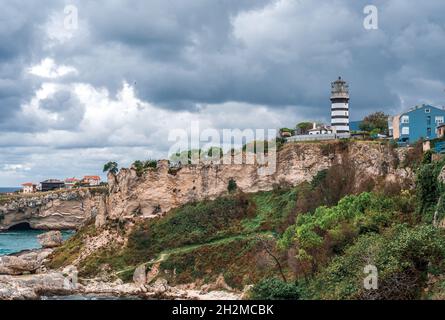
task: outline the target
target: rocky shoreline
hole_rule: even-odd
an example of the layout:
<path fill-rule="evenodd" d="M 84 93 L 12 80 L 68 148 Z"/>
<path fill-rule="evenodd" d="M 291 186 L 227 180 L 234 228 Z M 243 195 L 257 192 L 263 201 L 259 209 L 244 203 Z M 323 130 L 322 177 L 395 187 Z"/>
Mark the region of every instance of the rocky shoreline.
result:
<path fill-rule="evenodd" d="M 73 296 L 82 297 L 95 296 L 118 299 L 134 299 L 151 300 L 155 299 L 184 300 L 236 300 L 241 299 L 243 294 L 239 292 L 223 290 L 218 290 L 218 284 L 214 285 L 215 291 L 208 287 L 197 289 L 190 286 L 172 287 L 168 285 L 167 281 L 161 278 L 156 280 L 153 284 L 139 283 L 141 282 L 123 283 L 120 279 L 113 282 L 107 282 L 95 279 L 79 279 L 76 267 L 70 265 L 62 270 L 48 270 L 45 266 L 45 262 L 54 250 L 54 241 L 58 236 L 50 232 L 46 237 L 41 237 L 40 241 L 46 248 L 25 251 L 11 255 L 0 257 L 0 300 L 38 300 L 42 299 L 51 300 L 53 296 L 59 298 Z"/>
<path fill-rule="evenodd" d="M 28 224 L 31 229 L 40 230 L 74 230 L 80 227 L 89 219 L 97 213 L 97 209 L 104 193 L 108 190 L 102 186 L 97 188 L 87 188 L 71 190 L 63 190 L 44 193 L 39 193 L 28 195 L 20 195 L 8 197 L 0 200 L 0 231 L 5 231 L 10 229 L 17 225 L 24 224 Z"/>

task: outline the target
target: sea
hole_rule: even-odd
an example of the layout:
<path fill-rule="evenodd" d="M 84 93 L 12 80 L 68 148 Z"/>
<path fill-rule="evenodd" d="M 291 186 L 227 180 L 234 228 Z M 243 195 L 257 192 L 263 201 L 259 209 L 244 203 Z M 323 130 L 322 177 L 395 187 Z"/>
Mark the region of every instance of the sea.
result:
<path fill-rule="evenodd" d="M 47 231 L 31 230 L 26 229 L 24 230 L 15 230 L 0 232 L 0 256 L 5 255 L 16 253 L 26 250 L 29 250 L 41 248 L 37 238 L 38 235 L 46 232 Z M 0 187 L 0 194 L 8 193 L 12 193 L 20 190 L 22 188 L 14 187 Z M 69 239 L 68 238 L 75 233 L 72 231 L 63 231 L 62 234 L 65 239 Z"/>
<path fill-rule="evenodd" d="M 42 247 L 41 246 L 38 241 L 37 236 L 40 234 L 47 232 L 48 231 L 28 230 L 15 230 L 11 231 L 0 232 L 0 256 L 7 255 L 20 252 L 26 250 L 38 249 Z M 63 231 L 62 234 L 65 240 L 72 236 L 74 233 L 74 231 Z"/>
<path fill-rule="evenodd" d="M 5 193 L 11 193 L 21 190 L 21 188 L 15 187 L 0 187 L 0 194 Z"/>

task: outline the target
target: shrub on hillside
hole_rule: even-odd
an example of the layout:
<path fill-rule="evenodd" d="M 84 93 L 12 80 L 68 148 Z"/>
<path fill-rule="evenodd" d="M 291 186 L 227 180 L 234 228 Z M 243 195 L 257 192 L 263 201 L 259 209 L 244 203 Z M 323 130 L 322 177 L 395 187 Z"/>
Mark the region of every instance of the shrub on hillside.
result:
<path fill-rule="evenodd" d="M 379 232 L 391 224 L 395 215 L 399 210 L 395 201 L 382 195 L 371 193 L 363 193 L 357 196 L 348 196 L 344 198 L 334 207 L 318 207 L 313 214 L 305 214 L 298 216 L 296 224 L 288 228 L 278 241 L 278 247 L 283 250 L 294 249 L 296 258 L 294 262 L 294 271 L 305 274 L 312 273 L 329 261 L 332 256 L 342 252 L 344 248 L 361 234 Z"/>
<path fill-rule="evenodd" d="M 328 169 L 324 169 L 324 170 L 319 171 L 312 180 L 311 183 L 311 185 L 313 189 L 317 187 L 323 182 L 324 182 L 328 174 Z"/>
<path fill-rule="evenodd" d="M 443 198 L 444 188 L 443 184 L 437 179 L 445 163 L 445 160 L 433 163 L 427 163 L 420 166 L 417 171 L 416 178 L 416 192 L 418 203 L 418 212 L 422 215 L 422 219 L 427 222 L 432 222 L 435 209 L 441 209 L 437 207 L 440 203 L 439 199 Z"/>
<path fill-rule="evenodd" d="M 135 169 L 138 176 L 142 176 L 143 173 L 150 169 L 156 169 L 157 167 L 157 162 L 156 160 L 152 160 L 142 161 L 138 160 L 133 163 L 132 167 Z"/>
<path fill-rule="evenodd" d="M 188 245 L 204 243 L 217 239 L 237 234 L 242 231 L 242 227 L 239 222 L 249 217 L 251 213 L 249 200 L 243 193 L 238 195 L 224 198 L 220 198 L 213 201 L 207 201 L 186 205 L 180 208 L 172 210 L 167 216 L 149 221 L 140 225 L 133 231 L 129 237 L 128 247 L 134 251 L 135 256 L 149 257 L 164 250 Z"/>
<path fill-rule="evenodd" d="M 237 184 L 235 180 L 234 179 L 230 179 L 228 183 L 228 188 L 227 188 L 229 193 L 232 193 L 236 191 L 237 189 Z"/>
<path fill-rule="evenodd" d="M 421 297 L 421 290 L 426 284 L 428 271 L 433 268 L 444 272 L 445 244 L 445 238 L 442 230 L 429 226 L 423 225 L 412 227 L 405 225 L 398 225 L 381 234 L 369 234 L 363 235 L 341 255 L 333 259 L 326 268 L 316 275 L 305 285 L 304 292 L 307 299 L 417 299 Z M 365 277 L 364 268 L 367 264 L 377 266 L 378 274 L 378 290 L 365 290 L 363 283 Z"/>
<path fill-rule="evenodd" d="M 269 279 L 264 279 L 255 285 L 252 289 L 250 293 L 250 298 L 254 300 L 298 300 L 300 296 L 300 290 L 295 283 L 287 283 L 279 279 L 275 278 L 267 278 Z"/>
<path fill-rule="evenodd" d="M 423 141 L 419 140 L 421 141 L 416 142 L 413 146 L 409 148 L 404 159 L 402 163 L 402 167 L 407 168 L 405 167 L 414 168 L 416 167 L 422 162 L 423 158 Z"/>

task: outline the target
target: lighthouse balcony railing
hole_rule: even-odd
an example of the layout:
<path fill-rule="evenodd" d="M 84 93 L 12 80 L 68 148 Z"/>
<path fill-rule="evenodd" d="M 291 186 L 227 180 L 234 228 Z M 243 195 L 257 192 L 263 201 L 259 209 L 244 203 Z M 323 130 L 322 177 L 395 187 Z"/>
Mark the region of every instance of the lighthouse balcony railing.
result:
<path fill-rule="evenodd" d="M 343 92 L 337 92 L 333 91 L 332 94 L 331 99 L 337 99 L 341 98 L 348 99 L 349 97 L 349 93 Z"/>

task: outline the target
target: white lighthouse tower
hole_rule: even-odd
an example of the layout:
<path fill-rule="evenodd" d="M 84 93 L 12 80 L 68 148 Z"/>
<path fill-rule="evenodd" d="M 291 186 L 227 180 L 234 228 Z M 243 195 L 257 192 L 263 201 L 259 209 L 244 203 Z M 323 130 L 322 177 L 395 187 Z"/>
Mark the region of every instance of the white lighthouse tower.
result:
<path fill-rule="evenodd" d="M 349 87 L 347 83 L 340 77 L 336 81 L 331 84 L 332 88 L 331 103 L 332 101 L 331 114 L 331 125 L 334 132 L 338 134 L 350 133 L 349 118 Z"/>

